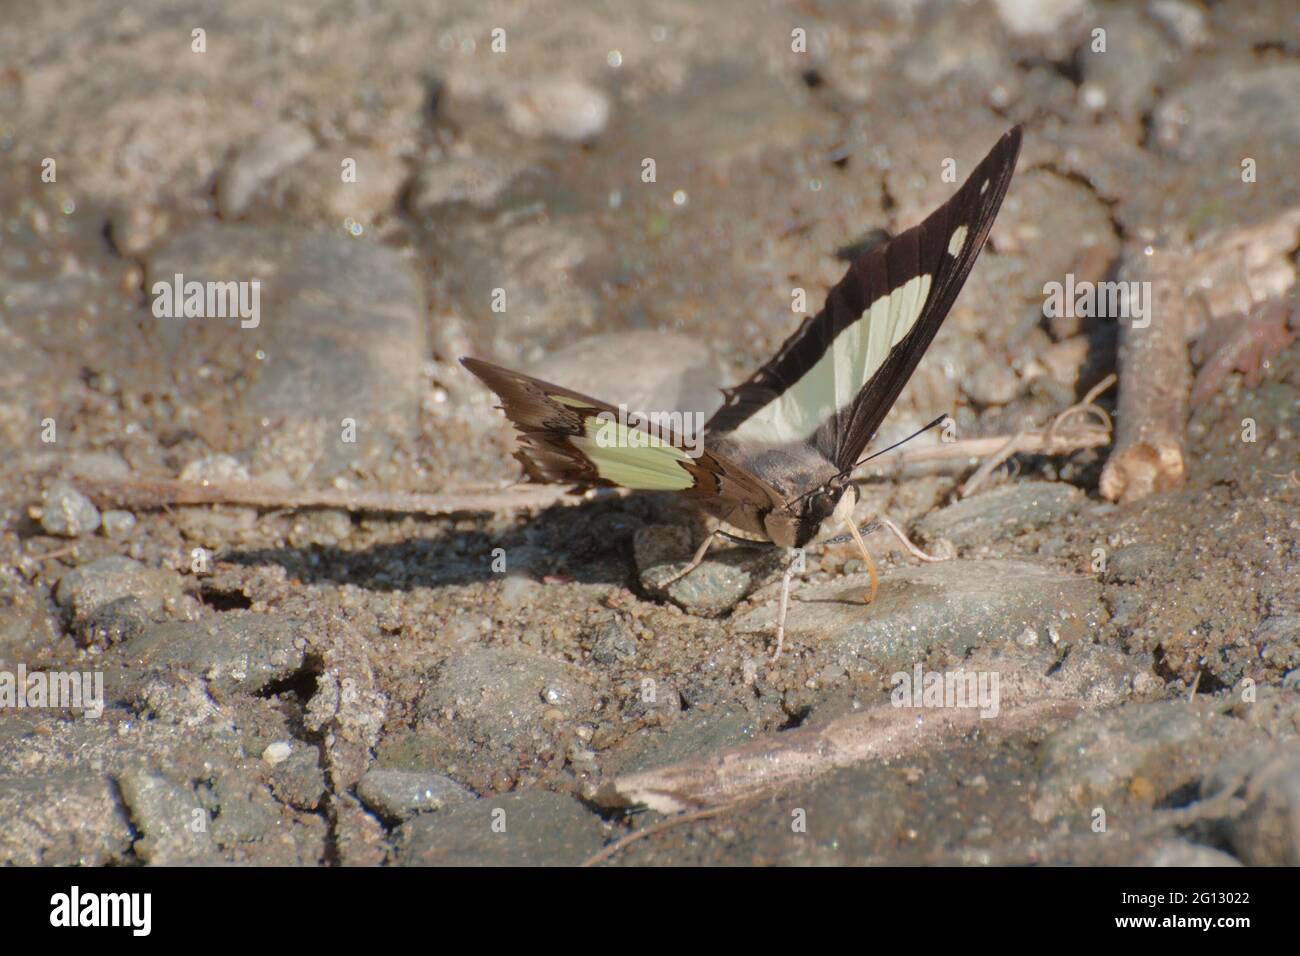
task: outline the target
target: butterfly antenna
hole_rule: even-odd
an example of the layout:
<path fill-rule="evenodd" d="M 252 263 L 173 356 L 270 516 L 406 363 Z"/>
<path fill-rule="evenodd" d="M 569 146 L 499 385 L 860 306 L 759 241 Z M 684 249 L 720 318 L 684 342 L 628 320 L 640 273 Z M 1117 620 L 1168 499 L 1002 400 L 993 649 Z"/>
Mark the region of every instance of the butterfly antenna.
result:
<path fill-rule="evenodd" d="M 843 474 L 850 474 L 860 466 L 908 442 L 945 422 L 950 416 L 945 413 L 912 434 L 897 442 L 860 460 Z"/>
<path fill-rule="evenodd" d="M 887 447 L 864 458 L 849 468 L 839 473 L 836 477 L 840 478 L 848 476 L 861 465 L 898 447 L 941 424 L 949 418 L 948 413 L 940 416 L 917 431 L 903 439 Z M 795 504 L 822 489 L 824 485 L 813 489 L 793 500 L 791 504 Z"/>

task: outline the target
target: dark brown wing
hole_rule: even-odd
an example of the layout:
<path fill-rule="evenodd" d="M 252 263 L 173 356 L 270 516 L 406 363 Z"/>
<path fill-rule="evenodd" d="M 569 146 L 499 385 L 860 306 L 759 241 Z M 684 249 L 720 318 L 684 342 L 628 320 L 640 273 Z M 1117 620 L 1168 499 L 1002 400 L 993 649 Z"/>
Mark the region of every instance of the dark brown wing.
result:
<path fill-rule="evenodd" d="M 1007 131 L 953 197 L 920 224 L 856 257 L 843 279 L 830 290 L 823 310 L 802 323 L 773 359 L 727 395 L 727 402 L 706 425 L 709 434 L 734 433 L 739 443 L 761 445 L 809 444 L 842 470 L 851 468 L 896 400 L 950 310 L 987 237 L 1010 182 L 1021 145 L 1021 126 Z"/>
<path fill-rule="evenodd" d="M 461 362 L 500 397 L 503 411 L 520 432 L 520 446 L 516 456 L 533 482 L 572 484 L 579 487 L 620 486 L 643 490 L 677 491 L 690 498 L 707 500 L 713 513 L 726 512 L 730 503 L 764 511 L 782 504 L 781 496 L 765 482 L 723 456 L 703 449 L 691 452 L 679 436 L 660 431 L 657 442 L 633 442 L 615 446 L 596 440 L 601 428 L 609 429 L 609 420 L 618 418 L 618 408 L 574 391 L 478 359 L 462 357 Z M 620 437 L 616 427 L 606 432 L 610 438 Z M 630 430 L 650 434 L 647 429 L 634 427 Z"/>

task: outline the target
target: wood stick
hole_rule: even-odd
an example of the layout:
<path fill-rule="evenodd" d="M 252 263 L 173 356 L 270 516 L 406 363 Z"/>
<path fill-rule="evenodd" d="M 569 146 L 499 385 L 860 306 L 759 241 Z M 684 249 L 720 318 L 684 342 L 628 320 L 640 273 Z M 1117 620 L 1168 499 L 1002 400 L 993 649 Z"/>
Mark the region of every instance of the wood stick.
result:
<path fill-rule="evenodd" d="M 99 507 L 146 511 L 181 505 L 223 504 L 265 509 L 336 508 L 345 511 L 443 516 L 480 513 L 497 513 L 578 504 L 598 494 L 626 495 L 625 489 L 601 489 L 570 495 L 566 486 L 524 484 L 502 488 L 461 488 L 433 494 L 352 490 L 287 488 L 247 482 L 229 483 L 193 482 L 165 479 L 104 481 L 74 478 L 73 483 Z M 906 465 L 964 465 L 993 453 L 1007 442 L 1009 435 L 970 439 L 900 452 L 894 461 Z M 1110 440 L 1108 430 L 1084 426 L 1050 435 L 1035 433 L 1024 434 L 1018 450 L 1041 454 L 1064 454 L 1078 450 L 1105 446 Z"/>
<path fill-rule="evenodd" d="M 1192 375 L 1186 341 L 1202 331 L 1192 301 L 1203 294 L 1214 316 L 1236 311 L 1248 314 L 1256 293 L 1265 298 L 1280 296 L 1296 282 L 1296 270 L 1289 256 L 1300 236 L 1300 207 L 1290 207 L 1260 224 L 1229 229 L 1191 245 L 1185 243 L 1149 253 L 1143 248 L 1126 248 L 1125 260 L 1140 265 L 1127 278 L 1151 281 L 1150 325 L 1136 329 L 1131 322 L 1121 328 L 1119 359 L 1121 381 L 1115 447 L 1101 475 L 1100 490 L 1106 499 L 1128 502 L 1183 484 L 1186 473 L 1184 437 Z"/>
<path fill-rule="evenodd" d="M 1182 485 L 1186 474 L 1184 435 L 1191 381 L 1191 367 L 1188 353 L 1186 308 L 1177 282 L 1170 276 L 1142 274 L 1143 281 L 1150 281 L 1153 292 L 1146 326 L 1138 328 L 1131 320 L 1121 327 L 1119 350 L 1120 386 L 1115 447 L 1102 472 L 1099 491 L 1107 500 L 1129 502 Z"/>
<path fill-rule="evenodd" d="M 1050 435 L 1045 431 L 972 438 L 903 450 L 890 460 L 890 466 L 876 469 L 874 473 L 882 476 L 899 467 L 940 465 L 965 467 L 998 452 L 1015 438 L 1017 453 L 1053 455 L 1067 454 L 1075 451 L 1106 446 L 1111 442 L 1110 430 L 1101 427 L 1088 426 L 1060 431 Z"/>
<path fill-rule="evenodd" d="M 985 722 L 976 709 L 899 707 L 884 703 L 834 720 L 825 725 L 788 730 L 717 754 L 618 777 L 602 786 L 595 795 L 596 802 L 607 807 L 645 806 L 662 813 L 693 812 L 732 803 L 766 791 L 809 780 L 818 775 L 868 760 L 890 759 L 935 748 L 952 742 Z M 1015 705 L 1004 702 L 999 716 L 986 722 L 1000 729 L 1042 726 L 1046 720 L 1074 715 L 1082 709 L 1080 703 L 1062 699 L 1041 698 Z"/>
<path fill-rule="evenodd" d="M 492 513 L 547 507 L 558 504 L 577 504 L 591 495 L 568 495 L 567 487 L 558 485 L 528 485 L 494 489 L 466 489 L 438 494 L 289 488 L 248 483 L 215 483 L 168 480 L 95 481 L 80 479 L 74 483 L 101 508 L 114 507 L 138 510 L 154 510 L 176 505 L 224 504 L 268 509 L 335 508 L 352 512 L 371 512 L 446 516 L 459 514 Z"/>

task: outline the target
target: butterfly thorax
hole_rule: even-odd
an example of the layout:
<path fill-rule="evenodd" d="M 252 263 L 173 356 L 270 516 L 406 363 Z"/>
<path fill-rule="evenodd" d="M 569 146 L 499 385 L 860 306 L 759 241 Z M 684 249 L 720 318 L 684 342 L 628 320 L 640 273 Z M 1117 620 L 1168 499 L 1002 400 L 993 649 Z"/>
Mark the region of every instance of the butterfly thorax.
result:
<path fill-rule="evenodd" d="M 758 446 L 721 435 L 710 446 L 753 473 L 760 474 L 779 498 L 766 507 L 746 503 L 719 508 L 705 506 L 706 510 L 741 532 L 786 548 L 803 547 L 815 537 L 823 521 L 831 515 L 841 500 L 845 486 L 836 466 L 808 445 Z"/>

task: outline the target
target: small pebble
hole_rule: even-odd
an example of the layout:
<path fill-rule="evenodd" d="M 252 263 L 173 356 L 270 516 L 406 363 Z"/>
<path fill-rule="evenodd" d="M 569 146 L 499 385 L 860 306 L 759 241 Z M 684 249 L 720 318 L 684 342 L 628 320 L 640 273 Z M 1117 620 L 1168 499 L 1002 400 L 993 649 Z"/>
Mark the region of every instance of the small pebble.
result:
<path fill-rule="evenodd" d="M 505 107 L 507 122 L 516 133 L 531 138 L 551 137 L 572 141 L 584 141 L 601 133 L 607 125 L 611 109 L 609 98 L 601 91 L 581 82 L 562 80 L 545 80 L 516 87 L 506 98 Z"/>
<path fill-rule="evenodd" d="M 287 760 L 292 751 L 292 747 L 289 742 L 279 741 L 268 745 L 262 753 L 262 759 L 267 763 L 271 765 L 275 765 Z"/>
<path fill-rule="evenodd" d="M 219 176 L 216 188 L 218 208 L 223 220 L 238 218 L 250 204 L 258 190 L 282 171 L 311 154 L 315 148 L 315 141 L 309 130 L 295 122 L 280 122 L 270 126 L 244 145 Z"/>
<path fill-rule="evenodd" d="M 70 538 L 93 532 L 99 527 L 101 519 L 99 512 L 90 500 L 70 485 L 60 482 L 52 486 L 46 493 L 40 520 L 41 526 L 47 533 Z"/>
<path fill-rule="evenodd" d="M 216 483 L 233 482 L 246 482 L 250 480 L 250 475 L 246 467 L 231 455 L 217 454 L 192 461 L 185 465 L 179 475 L 180 480 L 190 482 L 212 482 Z"/>
<path fill-rule="evenodd" d="M 118 210 L 111 218 L 109 228 L 111 239 L 118 252 L 125 257 L 135 257 L 143 255 L 166 231 L 168 220 L 165 214 L 148 205 L 137 204 Z"/>
<path fill-rule="evenodd" d="M 137 522 L 135 516 L 130 512 L 118 510 L 109 510 L 102 513 L 102 531 L 109 538 L 120 538 L 129 535 L 135 527 Z"/>

